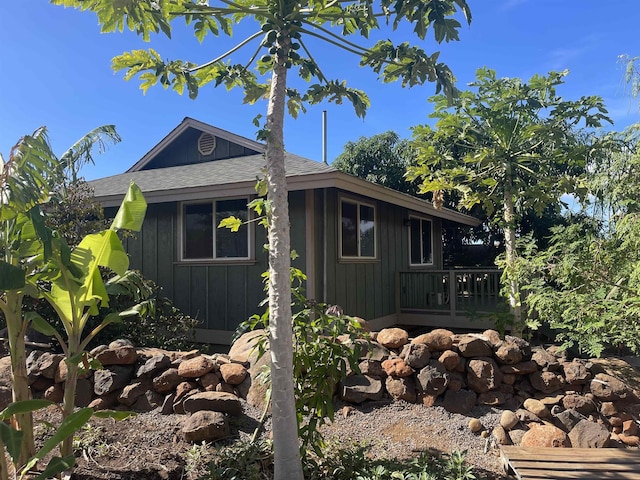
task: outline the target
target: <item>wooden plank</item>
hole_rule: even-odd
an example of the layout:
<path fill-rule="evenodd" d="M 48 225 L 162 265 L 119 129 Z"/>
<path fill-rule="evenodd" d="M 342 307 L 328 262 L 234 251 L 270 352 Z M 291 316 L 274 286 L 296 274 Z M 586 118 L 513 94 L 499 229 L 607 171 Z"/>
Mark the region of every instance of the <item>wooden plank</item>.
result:
<path fill-rule="evenodd" d="M 535 448 L 511 446 L 503 446 L 501 454 L 503 467 L 506 471 L 515 475 L 518 480 L 541 479 L 573 479 L 588 480 L 605 479 L 640 480 L 640 450 L 622 449 Z"/>

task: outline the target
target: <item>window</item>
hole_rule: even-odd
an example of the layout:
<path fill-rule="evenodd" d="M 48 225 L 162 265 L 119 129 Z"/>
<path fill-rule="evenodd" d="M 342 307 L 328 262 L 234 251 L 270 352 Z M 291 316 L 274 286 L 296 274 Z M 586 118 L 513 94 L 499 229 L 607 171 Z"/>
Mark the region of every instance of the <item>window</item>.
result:
<path fill-rule="evenodd" d="M 341 257 L 346 258 L 376 258 L 376 253 L 375 209 L 373 206 L 352 201 L 345 200 L 341 200 L 340 204 L 341 214 L 340 235 Z"/>
<path fill-rule="evenodd" d="M 182 260 L 245 259 L 250 258 L 249 247 L 249 228 L 246 223 L 249 217 L 246 197 L 241 199 L 223 200 L 184 204 L 182 214 L 183 229 L 182 254 Z M 240 219 L 243 223 L 236 233 L 226 228 L 216 228 L 221 220 L 230 216 L 234 216 Z"/>
<path fill-rule="evenodd" d="M 410 243 L 409 247 L 410 253 L 410 265 L 433 265 L 432 232 L 432 221 L 415 217 L 410 217 L 410 230 L 409 239 Z"/>

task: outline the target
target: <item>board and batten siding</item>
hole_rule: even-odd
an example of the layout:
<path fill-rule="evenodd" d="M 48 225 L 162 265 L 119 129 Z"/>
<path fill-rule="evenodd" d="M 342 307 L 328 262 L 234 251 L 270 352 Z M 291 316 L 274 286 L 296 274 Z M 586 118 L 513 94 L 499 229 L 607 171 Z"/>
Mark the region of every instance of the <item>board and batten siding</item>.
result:
<path fill-rule="evenodd" d="M 265 229 L 254 222 L 253 246 L 256 260 L 244 262 L 180 262 L 178 248 L 179 229 L 178 212 L 180 204 L 172 202 L 149 205 L 141 232 L 125 239 L 125 247 L 130 257 L 130 268 L 141 271 L 145 277 L 154 281 L 163 288 L 163 293 L 183 312 L 199 320 L 202 329 L 234 332 L 239 324 L 254 314 L 264 312 L 259 303 L 266 297 L 262 275 L 268 268 L 268 257 L 264 246 L 267 241 Z M 306 260 L 305 195 L 302 191 L 289 193 L 291 217 L 291 236 L 292 246 L 299 256 L 292 264 L 304 271 Z"/>
<path fill-rule="evenodd" d="M 346 314 L 370 320 L 391 316 L 397 314 L 396 297 L 396 272 L 417 269 L 442 269 L 442 239 L 441 220 L 414 212 L 407 209 L 381 201 L 377 201 L 332 188 L 316 190 L 314 200 L 316 216 L 314 228 L 316 243 L 316 255 L 315 262 L 316 298 L 328 304 L 336 304 L 342 307 Z M 341 259 L 339 255 L 339 211 L 341 198 L 358 201 L 375 206 L 376 216 L 376 258 L 359 260 Z M 432 221 L 434 266 L 425 267 L 409 267 L 409 227 L 404 224 L 411 214 Z M 326 225 L 328 235 L 326 247 L 327 261 L 324 260 L 323 233 Z M 323 284 L 325 277 L 322 271 L 326 262 L 326 285 Z M 327 218 L 325 223 L 323 215 L 326 209 Z"/>

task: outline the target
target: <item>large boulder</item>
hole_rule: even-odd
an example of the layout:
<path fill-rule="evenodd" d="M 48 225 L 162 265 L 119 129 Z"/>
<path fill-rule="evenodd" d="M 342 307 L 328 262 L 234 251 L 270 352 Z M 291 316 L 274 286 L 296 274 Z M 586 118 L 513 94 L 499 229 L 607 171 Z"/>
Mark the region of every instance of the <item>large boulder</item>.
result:
<path fill-rule="evenodd" d="M 234 394 L 223 392 L 200 392 L 189 396 L 184 400 L 183 407 L 186 413 L 194 413 L 203 410 L 214 411 L 228 414 L 234 416 L 239 416 L 242 412 L 242 406 L 240 400 Z"/>
<path fill-rule="evenodd" d="M 182 361 L 178 367 L 178 375 L 184 378 L 198 378 L 210 372 L 216 368 L 216 363 L 211 358 L 201 355 L 194 358 Z"/>
<path fill-rule="evenodd" d="M 502 373 L 497 364 L 492 358 L 488 357 L 484 358 L 471 359 L 468 363 L 467 381 L 468 387 L 478 393 L 482 393 L 497 389 L 502 382 Z"/>
<path fill-rule="evenodd" d="M 602 401 L 610 401 L 623 400 L 630 396 L 631 392 L 627 386 L 620 380 L 610 375 L 603 373 L 598 373 L 591 381 L 590 388 L 592 394 Z"/>
<path fill-rule="evenodd" d="M 431 358 L 431 355 L 427 345 L 420 343 L 407 343 L 403 348 L 400 357 L 407 362 L 408 365 L 412 368 L 418 370 L 426 366 L 429 362 Z"/>
<path fill-rule="evenodd" d="M 408 377 L 413 375 L 414 371 L 403 359 L 396 357 L 383 361 L 381 365 L 385 372 L 388 376 L 399 377 Z"/>
<path fill-rule="evenodd" d="M 117 346 L 119 344 L 114 344 L 112 348 L 110 347 L 97 353 L 95 357 L 103 366 L 118 365 L 132 365 L 136 363 L 138 359 L 138 354 L 135 348 L 129 345 Z"/>
<path fill-rule="evenodd" d="M 403 400 L 412 403 L 416 403 L 417 399 L 417 395 L 415 383 L 412 377 L 404 377 L 400 378 L 394 377 L 386 377 L 385 386 L 387 391 L 391 397 L 397 400 Z"/>
<path fill-rule="evenodd" d="M 574 426 L 569 433 L 569 439 L 573 448 L 599 448 L 606 447 L 610 438 L 610 434 L 606 427 L 597 423 L 589 421 L 588 419 L 583 419 Z"/>
<path fill-rule="evenodd" d="M 378 400 L 382 399 L 384 392 L 383 385 L 380 379 L 364 375 L 353 375 L 348 377 L 340 382 L 340 394 L 343 401 L 350 403 L 361 403 L 367 400 Z"/>
<path fill-rule="evenodd" d="M 441 394 L 446 390 L 448 382 L 448 376 L 445 368 L 439 361 L 431 361 L 429 365 L 425 366 L 416 376 L 417 386 L 421 392 L 436 396 Z"/>
<path fill-rule="evenodd" d="M 466 358 L 477 357 L 490 357 L 492 354 L 492 346 L 485 340 L 479 336 L 466 334 L 468 335 L 462 335 L 457 337 L 458 341 L 457 346 L 461 356 Z"/>
<path fill-rule="evenodd" d="M 435 329 L 430 332 L 420 335 L 412 340 L 412 343 L 420 343 L 424 344 L 432 351 L 443 351 L 451 349 L 453 345 L 454 333 L 445 329 Z"/>
<path fill-rule="evenodd" d="M 123 388 L 129 383 L 133 376 L 133 367 L 121 365 L 113 365 L 108 368 L 96 371 L 94 375 L 94 391 L 96 395 L 101 396 Z"/>
<path fill-rule="evenodd" d="M 530 425 L 530 429 L 523 435 L 520 446 L 525 447 L 571 447 L 570 442 L 566 433 L 562 430 L 550 424 L 537 424 L 535 423 Z"/>
<path fill-rule="evenodd" d="M 379 332 L 376 338 L 376 341 L 386 348 L 392 349 L 396 349 L 400 348 L 409 342 L 408 333 L 404 329 L 398 328 L 385 328 Z"/>
<path fill-rule="evenodd" d="M 228 436 L 230 432 L 229 424 L 226 416 L 220 412 L 206 411 L 198 411 L 185 420 L 182 430 L 186 442 L 196 443 L 210 441 L 214 441 Z"/>

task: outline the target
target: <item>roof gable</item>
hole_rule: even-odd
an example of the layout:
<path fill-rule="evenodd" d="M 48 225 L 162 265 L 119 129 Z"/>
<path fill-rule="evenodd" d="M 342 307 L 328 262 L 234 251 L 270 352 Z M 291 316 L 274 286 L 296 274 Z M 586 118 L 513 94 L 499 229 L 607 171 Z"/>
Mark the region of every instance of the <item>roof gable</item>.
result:
<path fill-rule="evenodd" d="M 233 158 L 264 153 L 266 147 L 260 143 L 218 128 L 191 118 L 186 118 L 126 172 L 132 172 L 200 163 Z M 215 140 L 215 149 L 209 153 L 200 151 L 198 147 L 199 138 L 204 134 Z"/>

